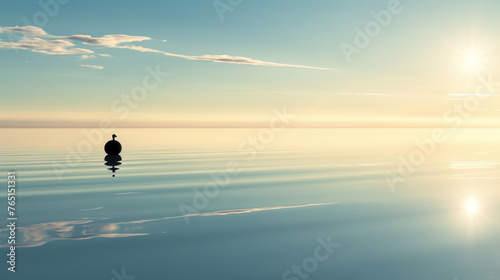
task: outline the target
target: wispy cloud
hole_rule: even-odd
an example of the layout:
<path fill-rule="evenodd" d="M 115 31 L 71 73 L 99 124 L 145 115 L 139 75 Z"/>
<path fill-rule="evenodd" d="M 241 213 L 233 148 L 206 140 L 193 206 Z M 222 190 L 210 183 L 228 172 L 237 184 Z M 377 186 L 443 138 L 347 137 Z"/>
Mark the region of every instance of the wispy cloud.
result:
<path fill-rule="evenodd" d="M 17 26 L 13 27 L 0 27 L 0 33 L 22 33 L 35 36 L 43 36 L 48 34 L 41 28 L 34 26 L 26 26 L 20 27 Z"/>
<path fill-rule="evenodd" d="M 91 54 L 94 52 L 88 49 L 78 48 L 70 48 L 76 45 L 71 42 L 71 41 L 59 39 L 53 40 L 46 40 L 41 38 L 35 37 L 25 37 L 15 42 L 10 42 L 0 41 L 0 48 L 17 49 L 21 49 L 32 50 L 30 51 L 41 53 L 53 55 L 83 54 Z"/>
<path fill-rule="evenodd" d="M 302 65 L 281 63 L 265 61 L 246 57 L 229 55 L 225 54 L 221 55 L 191 55 L 177 54 L 130 44 L 150 40 L 150 37 L 119 34 L 112 34 L 99 37 L 93 37 L 89 35 L 83 35 L 55 36 L 47 34 L 43 29 L 33 26 L 15 27 L 0 27 L 0 33 L 11 33 L 15 32 L 25 34 L 21 39 L 8 42 L 0 41 L 0 48 L 23 49 L 28 49 L 34 52 L 38 52 L 48 54 L 91 54 L 95 52 L 82 48 L 69 48 L 75 46 L 72 42 L 77 41 L 86 45 L 103 46 L 101 47 L 127 49 L 142 52 L 149 52 L 162 54 L 167 56 L 193 60 L 209 61 L 223 63 L 241 64 L 263 66 L 301 68 L 323 70 L 335 70 L 335 69 Z M 110 55 L 103 54 L 102 56 L 108 57 Z"/>
<path fill-rule="evenodd" d="M 94 55 L 81 55 L 81 57 L 79 57 L 83 60 L 84 59 L 92 59 L 97 57 Z"/>
<path fill-rule="evenodd" d="M 84 64 L 79 65 L 83 67 L 92 68 L 98 70 L 102 70 L 104 67 L 97 65 L 92 65 Z"/>
<path fill-rule="evenodd" d="M 338 95 L 348 95 L 365 96 L 395 96 L 391 94 L 375 93 L 338 93 Z"/>
<path fill-rule="evenodd" d="M 449 96 L 453 96 L 457 97 L 464 96 L 464 97 L 471 96 L 481 96 L 485 97 L 496 96 L 500 96 L 500 94 L 496 94 L 482 93 L 451 93 L 447 95 Z"/>
<path fill-rule="evenodd" d="M 138 42 L 146 40 L 151 40 L 151 38 L 142 36 L 133 36 L 118 34 L 113 35 L 107 35 L 100 37 L 92 37 L 89 35 L 74 35 L 63 37 L 62 38 L 79 41 L 85 44 L 104 46 L 111 47 L 116 47 L 121 44 L 124 43 Z"/>
<path fill-rule="evenodd" d="M 123 35 L 108 35 L 100 37 L 92 37 L 88 35 L 73 35 L 62 38 L 80 41 L 86 44 L 103 46 L 113 48 L 129 49 L 141 52 L 149 52 L 160 53 L 169 56 L 182 58 L 192 60 L 201 60 L 225 63 L 245 64 L 254 65 L 267 66 L 290 67 L 315 69 L 326 70 L 331 70 L 333 69 L 298 65 L 268 62 L 240 56 L 222 55 L 207 55 L 197 56 L 177 54 L 167 52 L 135 45 L 124 45 L 123 43 L 139 42 L 152 39 L 148 37 Z"/>

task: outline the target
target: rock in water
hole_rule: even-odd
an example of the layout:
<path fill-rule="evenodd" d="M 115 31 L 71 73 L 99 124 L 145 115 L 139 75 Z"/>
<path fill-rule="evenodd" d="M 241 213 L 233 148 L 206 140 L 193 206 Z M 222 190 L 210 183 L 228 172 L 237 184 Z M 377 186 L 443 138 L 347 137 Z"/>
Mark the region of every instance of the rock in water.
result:
<path fill-rule="evenodd" d="M 108 141 L 105 145 L 104 149 L 107 154 L 110 155 L 117 155 L 121 152 L 122 148 L 121 143 L 116 140 L 113 139 L 118 136 L 114 135 L 116 134 L 112 134 L 113 140 Z"/>

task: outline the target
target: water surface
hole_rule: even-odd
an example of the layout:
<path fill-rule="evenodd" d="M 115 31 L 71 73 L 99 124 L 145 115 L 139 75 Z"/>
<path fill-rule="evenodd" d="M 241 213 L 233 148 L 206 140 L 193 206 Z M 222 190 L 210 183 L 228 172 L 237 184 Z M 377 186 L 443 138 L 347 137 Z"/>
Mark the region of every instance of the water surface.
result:
<path fill-rule="evenodd" d="M 500 150 L 496 144 L 499 134 L 489 130 L 466 130 L 450 133 L 448 142 L 439 145 L 413 173 L 392 188 L 388 183 L 385 174 L 397 174 L 400 157 L 408 157 L 415 148 L 415 139 L 424 139 L 430 130 L 331 130 L 286 130 L 254 151 L 244 144 L 260 130 L 114 130 L 123 146 L 122 162 L 114 177 L 104 164 L 103 139 L 76 160 L 71 158 L 84 138 L 81 130 L 6 130 L 2 131 L 1 169 L 5 176 L 8 170 L 16 170 L 18 194 L 17 273 L 8 273 L 5 265 L 0 274 L 10 279 L 117 279 L 124 274 L 140 279 L 283 279 L 301 279 L 300 275 L 286 274 L 294 265 L 302 266 L 313 258 L 320 240 L 329 239 L 339 246 L 316 266 L 301 270 L 309 279 L 475 279 L 498 279 L 500 251 L 498 212 Z M 466 205 L 472 198 L 478 203 L 478 212 L 469 212 Z M 0 230 L 2 248 L 6 246 L 7 231 Z M 0 196 L 3 206 L 7 199 L 4 191 Z"/>

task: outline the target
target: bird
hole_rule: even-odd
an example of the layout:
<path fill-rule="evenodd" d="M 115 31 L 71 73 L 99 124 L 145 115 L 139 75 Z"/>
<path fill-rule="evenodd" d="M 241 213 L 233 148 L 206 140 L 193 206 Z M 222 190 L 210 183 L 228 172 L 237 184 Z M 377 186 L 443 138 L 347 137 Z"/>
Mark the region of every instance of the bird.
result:
<path fill-rule="evenodd" d="M 117 137 L 114 133 L 112 136 L 113 139 L 108 141 L 105 145 L 104 149 L 107 154 L 110 155 L 119 155 L 122 149 L 121 143 L 114 139 Z"/>

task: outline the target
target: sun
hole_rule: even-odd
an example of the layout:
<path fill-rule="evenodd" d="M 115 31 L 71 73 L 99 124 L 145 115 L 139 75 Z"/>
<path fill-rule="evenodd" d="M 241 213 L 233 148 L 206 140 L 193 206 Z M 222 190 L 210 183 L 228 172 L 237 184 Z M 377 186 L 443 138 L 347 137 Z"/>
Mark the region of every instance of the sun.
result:
<path fill-rule="evenodd" d="M 464 68 L 468 71 L 476 71 L 483 67 L 484 61 L 482 56 L 479 52 L 475 51 L 470 51 L 464 54 L 463 55 L 463 62 Z"/>
<path fill-rule="evenodd" d="M 478 201 L 474 198 L 469 198 L 465 203 L 464 208 L 466 213 L 470 216 L 475 216 L 479 213 L 480 207 L 480 205 Z"/>
<path fill-rule="evenodd" d="M 480 58 L 477 54 L 473 53 L 471 53 L 466 56 L 466 62 L 467 66 L 471 67 L 475 67 L 473 68 L 480 66 Z"/>
<path fill-rule="evenodd" d="M 459 58 L 463 68 L 467 71 L 472 71 L 474 72 L 482 69 L 488 64 L 487 53 L 484 48 L 479 46 L 474 45 L 463 49 L 460 53 Z"/>

